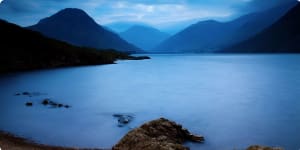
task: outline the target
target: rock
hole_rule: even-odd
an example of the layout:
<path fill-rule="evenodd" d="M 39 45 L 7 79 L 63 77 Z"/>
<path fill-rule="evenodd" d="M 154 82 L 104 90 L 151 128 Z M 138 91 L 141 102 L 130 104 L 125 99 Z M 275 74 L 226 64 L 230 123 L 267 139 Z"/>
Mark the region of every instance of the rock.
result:
<path fill-rule="evenodd" d="M 52 101 L 49 99 L 44 99 L 42 102 L 43 105 L 50 105 L 53 109 L 53 107 L 55 108 L 59 107 L 60 109 L 61 107 L 70 108 L 70 106 L 68 105 L 66 105 Z"/>
<path fill-rule="evenodd" d="M 50 102 L 50 100 L 48 99 L 44 99 L 42 102 L 43 105 L 48 105 Z"/>
<path fill-rule="evenodd" d="M 50 105 L 50 107 L 54 108 L 58 107 L 58 103 L 51 101 L 49 101 L 48 105 Z"/>
<path fill-rule="evenodd" d="M 33 106 L 33 103 L 31 102 L 26 102 L 25 105 L 28 106 Z"/>
<path fill-rule="evenodd" d="M 15 93 L 15 96 L 20 96 L 22 94 L 20 93 Z"/>
<path fill-rule="evenodd" d="M 204 142 L 204 136 L 197 136 L 190 133 L 187 129 L 183 129 L 181 125 L 177 124 L 176 123 L 163 118 L 159 118 L 161 119 L 154 120 L 144 124 L 138 128 L 134 129 L 128 133 L 113 147 L 113 150 L 169 150 L 188 150 L 189 148 L 182 145 L 184 141 L 191 140 L 197 142 Z"/>
<path fill-rule="evenodd" d="M 31 94 L 28 92 L 23 92 L 22 95 L 30 96 Z"/>
<path fill-rule="evenodd" d="M 118 125 L 119 127 L 123 127 L 124 126 L 132 121 L 134 117 L 132 115 L 126 114 L 114 114 L 113 116 L 117 118 L 118 120 Z"/>
<path fill-rule="evenodd" d="M 271 147 L 256 145 L 255 145 L 248 147 L 247 150 L 285 150 L 283 148 L 275 147 Z"/>
<path fill-rule="evenodd" d="M 58 105 L 58 103 L 51 101 L 49 101 L 49 105 L 54 106 L 52 107 L 57 107 Z"/>

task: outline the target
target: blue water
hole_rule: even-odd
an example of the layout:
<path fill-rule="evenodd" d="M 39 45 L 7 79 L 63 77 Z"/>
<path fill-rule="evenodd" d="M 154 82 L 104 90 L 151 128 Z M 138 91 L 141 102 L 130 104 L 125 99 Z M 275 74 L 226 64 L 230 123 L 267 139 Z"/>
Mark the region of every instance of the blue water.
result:
<path fill-rule="evenodd" d="M 300 55 L 152 55 L 150 60 L 134 61 L 119 61 L 118 64 L 98 66 L 55 69 L 5 75 L 0 76 L 0 129 L 25 137 L 40 143 L 64 146 L 81 147 L 96 147 L 107 148 L 112 146 L 131 129 L 140 125 L 144 122 L 163 116 L 180 123 L 194 133 L 201 134 L 207 138 L 204 144 L 186 143 L 193 150 L 199 149 L 212 150 L 221 149 L 226 150 L 243 149 L 252 144 L 258 144 L 283 147 L 288 150 L 299 150 L 300 144 Z M 134 120 L 128 125 L 121 128 L 117 126 L 117 120 L 111 116 L 115 113 L 127 113 L 134 114 Z M 58 102 L 71 105 L 69 109 L 47 108 L 39 103 L 46 97 Z M 40 92 L 40 95 L 29 96 L 14 96 L 14 93 L 23 91 Z M 33 107 L 27 107 L 23 104 L 28 101 L 34 102 Z"/>

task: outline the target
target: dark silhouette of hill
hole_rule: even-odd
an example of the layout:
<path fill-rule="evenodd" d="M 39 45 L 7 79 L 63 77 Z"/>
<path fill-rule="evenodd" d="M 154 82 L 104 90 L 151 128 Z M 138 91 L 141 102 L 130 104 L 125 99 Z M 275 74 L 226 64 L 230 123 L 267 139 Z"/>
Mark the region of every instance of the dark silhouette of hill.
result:
<path fill-rule="evenodd" d="M 116 49 L 121 51 L 132 52 L 136 52 L 140 50 L 122 39 L 116 34 L 112 32 L 107 30 L 101 26 L 96 23 L 89 15 L 82 10 L 74 8 L 66 8 L 47 18 L 42 19 L 35 25 L 28 27 L 29 29 L 40 32 L 44 35 L 58 40 L 64 41 L 77 46 L 81 46 L 93 48 L 106 49 Z"/>
<path fill-rule="evenodd" d="M 299 53 L 300 51 L 300 4 L 298 4 L 279 20 L 271 26 L 253 37 L 247 40 L 240 43 L 227 48 L 221 52 L 225 52 L 248 53 Z"/>
<path fill-rule="evenodd" d="M 52 39 L 48 38 L 37 32 L 25 29 L 13 24 L 0 20 L 0 53 L 1 51 L 0 60 L 0 73 L 6 72 L 19 71 L 37 69 L 58 67 L 69 66 L 90 65 L 107 64 L 114 63 L 115 60 L 120 59 L 135 59 L 135 57 L 129 56 L 127 54 L 119 52 L 112 50 L 101 50 L 88 48 L 84 48 L 73 46 L 67 43 Z"/>
<path fill-rule="evenodd" d="M 174 52 L 197 52 L 212 51 L 212 49 L 216 49 L 214 47 L 218 45 L 217 43 L 227 35 L 222 31 L 228 31 L 224 25 L 224 24 L 213 20 L 209 20 L 207 21 L 202 21 L 196 24 L 194 24 L 190 26 L 182 31 L 169 38 L 154 48 L 155 51 Z"/>
<path fill-rule="evenodd" d="M 144 50 L 149 51 L 161 42 L 168 38 L 169 36 L 168 34 L 160 31 L 159 30 L 152 27 L 139 25 L 134 25 L 136 26 L 133 26 L 124 32 L 120 33 L 120 36 L 127 41 L 135 45 Z"/>
<path fill-rule="evenodd" d="M 192 25 L 161 43 L 154 50 L 158 51 L 169 52 L 198 52 L 203 53 L 216 52 L 221 49 L 240 42 L 245 40 L 255 35 L 271 25 L 275 22 L 282 16 L 290 9 L 297 4 L 296 0 L 295 2 L 289 2 L 284 5 L 277 6 L 266 11 L 253 13 L 242 16 L 234 20 L 227 22 L 220 22 L 212 20 L 205 21 L 201 21 L 197 23 Z"/>

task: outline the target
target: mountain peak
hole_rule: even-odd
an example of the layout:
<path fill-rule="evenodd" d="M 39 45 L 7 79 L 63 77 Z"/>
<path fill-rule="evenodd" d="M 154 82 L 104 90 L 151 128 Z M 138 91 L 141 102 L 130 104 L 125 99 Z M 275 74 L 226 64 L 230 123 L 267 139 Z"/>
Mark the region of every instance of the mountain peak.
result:
<path fill-rule="evenodd" d="M 38 23 L 42 23 L 53 22 L 55 20 L 67 23 L 67 22 L 72 23 L 80 23 L 78 22 L 84 23 L 82 22 L 88 23 L 86 22 L 94 24 L 97 23 L 84 11 L 80 9 L 76 8 L 66 8 L 62 10 L 61 10 L 53 15 L 49 17 L 43 19 Z"/>
<path fill-rule="evenodd" d="M 57 13 L 81 13 L 86 14 L 82 9 L 76 8 L 66 8 L 61 10 Z"/>
<path fill-rule="evenodd" d="M 107 30 L 100 25 L 95 22 L 93 18 L 88 15 L 87 13 L 80 9 L 74 8 L 67 8 L 58 12 L 51 16 L 41 20 L 38 24 L 28 27 L 29 29 L 40 32 L 44 35 L 52 38 L 66 42 L 78 46 L 88 47 L 102 49 L 116 49 L 121 51 L 132 52 L 138 51 L 139 49 L 128 43 L 122 39 L 117 35 Z"/>
<path fill-rule="evenodd" d="M 275 23 L 261 32 L 252 37 L 251 38 L 229 47 L 225 48 L 222 52 L 238 53 L 244 52 L 245 53 L 299 53 L 300 51 L 300 44 L 299 46 L 300 38 L 299 39 L 300 32 L 299 25 L 300 27 L 300 17 L 299 19 L 300 11 L 300 4 L 297 4 Z"/>

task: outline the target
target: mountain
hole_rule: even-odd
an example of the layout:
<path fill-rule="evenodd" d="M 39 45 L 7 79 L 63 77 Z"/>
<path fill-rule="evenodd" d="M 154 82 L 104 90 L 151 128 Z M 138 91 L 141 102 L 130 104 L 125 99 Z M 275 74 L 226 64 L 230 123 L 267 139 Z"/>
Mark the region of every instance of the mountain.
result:
<path fill-rule="evenodd" d="M 128 21 L 121 21 L 119 22 L 115 22 L 107 24 L 104 25 L 104 26 L 117 33 L 125 32 L 127 30 L 133 26 L 137 25 L 142 26 L 150 26 L 147 24 L 142 22 Z"/>
<path fill-rule="evenodd" d="M 134 44 L 135 45 L 144 50 L 149 50 L 153 48 L 161 42 L 168 38 L 169 36 L 168 34 L 160 31 L 159 30 L 149 26 L 134 25 L 136 26 L 133 26 L 124 32 L 121 32 L 120 35 L 121 37 L 130 43 Z"/>
<path fill-rule="evenodd" d="M 120 59 L 133 59 L 132 57 L 120 52 L 115 51 L 111 50 L 102 50 L 86 48 L 77 47 L 60 41 L 48 38 L 37 32 L 25 29 L 13 24 L 0 20 L 0 63 L 0 73 L 6 72 L 27 70 L 36 69 L 70 66 L 86 65 L 107 64 L 114 63 L 115 60 Z"/>
<path fill-rule="evenodd" d="M 28 27 L 28 29 L 40 32 L 44 35 L 58 40 L 64 41 L 77 46 L 89 47 L 93 48 L 106 49 L 116 49 L 122 51 L 131 52 L 135 52 L 140 50 L 122 39 L 116 34 L 112 32 L 107 30 L 101 26 L 96 23 L 88 14 L 83 11 L 79 9 L 73 8 L 68 8 L 62 10 L 55 14 L 47 18 L 41 20 L 35 25 Z"/>
<path fill-rule="evenodd" d="M 238 18 L 234 20 L 227 22 L 220 22 L 212 20 L 205 21 L 201 21 L 197 23 L 192 25 L 161 43 L 153 49 L 157 51 L 170 52 L 194 52 L 201 53 L 216 52 L 221 49 L 240 42 L 249 38 L 260 32 L 274 23 L 290 9 L 297 4 L 296 0 L 295 2 L 289 2 L 283 5 L 278 6 L 262 12 L 258 12 L 245 15 Z"/>
<path fill-rule="evenodd" d="M 209 20 L 207 21 L 203 21 L 196 24 L 192 25 L 180 32 L 169 38 L 154 48 L 155 51 L 176 52 L 200 52 L 199 49 L 205 49 L 205 51 L 211 51 L 208 49 L 214 49 L 213 45 L 214 46 L 219 44 L 216 43 L 219 41 L 224 37 L 226 37 L 226 32 L 230 30 L 225 30 L 225 26 L 221 23 L 213 20 Z"/>
<path fill-rule="evenodd" d="M 299 19 L 300 13 L 300 4 L 298 4 L 279 20 L 271 26 L 253 37 L 240 43 L 227 48 L 223 52 L 249 53 L 300 53 L 300 17 Z"/>

